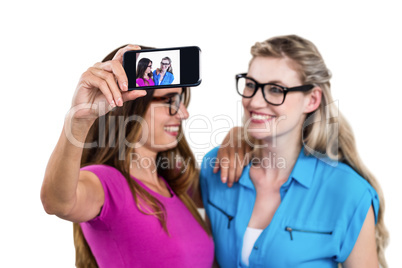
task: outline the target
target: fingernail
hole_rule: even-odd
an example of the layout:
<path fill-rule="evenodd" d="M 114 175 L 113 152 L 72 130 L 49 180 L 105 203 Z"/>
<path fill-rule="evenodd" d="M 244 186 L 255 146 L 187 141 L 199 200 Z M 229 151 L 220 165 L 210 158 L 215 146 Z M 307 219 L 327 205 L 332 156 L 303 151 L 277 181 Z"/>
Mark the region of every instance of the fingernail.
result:
<path fill-rule="evenodd" d="M 110 103 L 110 104 L 112 107 L 116 107 L 116 105 L 113 99 Z"/>
<path fill-rule="evenodd" d="M 119 106 L 123 106 L 123 102 L 121 98 L 118 98 L 117 101 L 117 105 Z"/>
<path fill-rule="evenodd" d="M 222 183 L 226 183 L 227 182 L 227 178 L 225 177 L 223 178 L 222 179 Z"/>
<path fill-rule="evenodd" d="M 143 96 L 147 95 L 147 91 L 143 90 L 141 93 L 142 97 Z"/>
<path fill-rule="evenodd" d="M 121 90 L 126 91 L 128 90 L 128 86 L 127 82 L 123 82 L 123 89 Z"/>

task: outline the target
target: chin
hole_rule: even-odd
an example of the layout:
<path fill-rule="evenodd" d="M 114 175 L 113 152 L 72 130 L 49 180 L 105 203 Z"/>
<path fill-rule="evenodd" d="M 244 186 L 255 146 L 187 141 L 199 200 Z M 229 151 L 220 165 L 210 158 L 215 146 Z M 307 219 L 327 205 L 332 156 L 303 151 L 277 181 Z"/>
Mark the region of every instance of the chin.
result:
<path fill-rule="evenodd" d="M 264 128 L 258 127 L 250 127 L 250 125 L 247 129 L 247 135 L 251 138 L 253 138 L 259 140 L 270 140 L 274 138 L 275 134 L 271 129 Z M 277 133 L 276 134 L 277 136 Z"/>
<path fill-rule="evenodd" d="M 172 149 L 177 147 L 178 143 L 178 142 L 179 141 L 175 140 L 171 142 L 166 146 L 167 149 L 166 150 Z"/>
<path fill-rule="evenodd" d="M 249 137 L 259 140 L 269 139 L 272 138 L 271 135 L 271 133 L 266 132 L 262 132 L 259 130 L 255 131 L 257 130 L 251 130 L 247 132 Z"/>
<path fill-rule="evenodd" d="M 177 139 L 173 140 L 167 141 L 163 143 L 159 143 L 156 147 L 157 151 L 160 152 L 166 151 L 174 148 L 177 147 L 178 143 Z"/>

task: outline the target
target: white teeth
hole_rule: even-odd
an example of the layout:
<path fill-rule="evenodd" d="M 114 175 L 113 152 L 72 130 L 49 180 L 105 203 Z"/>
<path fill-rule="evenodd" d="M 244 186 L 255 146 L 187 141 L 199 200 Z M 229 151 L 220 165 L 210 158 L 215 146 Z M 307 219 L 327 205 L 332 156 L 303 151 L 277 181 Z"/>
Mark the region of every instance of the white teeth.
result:
<path fill-rule="evenodd" d="M 252 113 L 251 116 L 252 119 L 263 120 L 267 120 L 271 118 L 272 118 L 272 116 L 266 115 L 256 114 Z"/>
<path fill-rule="evenodd" d="M 164 130 L 168 132 L 177 132 L 179 131 L 179 127 L 177 126 L 171 126 L 167 127 L 164 127 Z"/>

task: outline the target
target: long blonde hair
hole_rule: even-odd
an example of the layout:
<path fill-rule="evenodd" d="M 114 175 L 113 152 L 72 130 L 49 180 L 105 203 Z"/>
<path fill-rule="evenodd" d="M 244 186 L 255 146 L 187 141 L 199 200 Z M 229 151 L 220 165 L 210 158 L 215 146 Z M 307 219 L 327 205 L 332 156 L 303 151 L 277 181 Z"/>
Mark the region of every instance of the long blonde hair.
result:
<path fill-rule="evenodd" d="M 338 110 L 331 95 L 330 84 L 331 73 L 327 68 L 321 55 L 313 43 L 305 39 L 295 35 L 272 37 L 264 42 L 257 42 L 251 49 L 251 53 L 254 58 L 259 56 L 264 57 L 287 58 L 292 60 L 299 74 L 303 84 L 314 84 L 322 89 L 322 98 L 321 103 L 318 109 L 307 116 L 303 126 L 302 140 L 306 153 L 315 155 L 317 157 L 328 157 L 334 160 L 346 163 L 370 183 L 373 188 L 377 191 L 380 201 L 380 205 L 376 227 L 376 243 L 379 262 L 382 267 L 386 268 L 387 265 L 384 254 L 384 249 L 388 243 L 389 235 L 384 223 L 384 195 L 378 182 L 363 163 L 358 154 L 354 137 L 351 127 Z M 327 125 L 331 125 L 332 122 L 334 127 L 339 127 L 338 131 L 327 131 Z"/>
<path fill-rule="evenodd" d="M 165 231 L 169 234 L 166 222 L 167 217 L 165 209 L 162 203 L 143 188 L 134 180 L 130 176 L 129 170 L 130 164 L 130 156 L 134 151 L 134 149 L 126 145 L 126 141 L 133 142 L 138 141 L 142 131 L 141 126 L 141 120 L 144 116 L 151 102 L 153 94 L 153 90 L 149 90 L 146 96 L 130 102 L 125 103 L 123 107 L 117 107 L 112 111 L 96 120 L 92 126 L 86 138 L 86 144 L 92 144 L 96 142 L 97 147 L 84 149 L 81 161 L 81 166 L 85 166 L 93 164 L 103 164 L 115 167 L 123 174 L 127 181 L 133 195 L 135 203 L 142 213 L 156 217 Z M 197 192 L 199 171 L 197 168 L 195 158 L 180 128 L 178 138 L 178 143 L 176 147 L 166 151 L 158 153 L 156 163 L 161 159 L 169 161 L 169 165 L 159 165 L 157 168 L 157 173 L 164 178 L 177 196 L 186 206 L 197 221 L 209 235 L 210 234 L 206 225 L 199 214 L 196 206 L 188 194 L 188 192 Z M 74 243 L 76 251 L 76 267 L 98 267 L 95 259 L 86 241 L 79 223 L 74 223 Z M 188 106 L 190 99 L 190 93 L 189 88 L 183 88 L 185 106 Z M 103 61 L 107 61 L 113 58 L 119 48 L 107 56 Z M 127 124 L 125 120 L 135 115 L 137 120 L 130 120 Z M 186 160 L 186 165 L 184 165 L 181 160 Z"/>

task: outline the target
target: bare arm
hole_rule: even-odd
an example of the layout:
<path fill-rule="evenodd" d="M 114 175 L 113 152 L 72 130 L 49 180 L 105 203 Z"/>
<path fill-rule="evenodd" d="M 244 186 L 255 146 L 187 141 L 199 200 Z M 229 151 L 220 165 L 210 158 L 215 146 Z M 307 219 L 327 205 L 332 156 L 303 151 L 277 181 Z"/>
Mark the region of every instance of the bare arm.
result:
<path fill-rule="evenodd" d="M 56 215 L 64 219 L 76 222 L 88 221 L 98 215 L 104 201 L 104 194 L 102 186 L 97 176 L 90 172 L 80 170 L 80 165 L 83 147 L 88 131 L 97 117 L 104 115 L 116 106 L 122 106 L 124 101 L 132 100 L 147 93 L 142 90 L 127 91 L 127 77 L 121 64 L 124 51 L 139 49 L 139 47 L 130 45 L 119 50 L 113 60 L 103 63 L 99 63 L 90 68 L 82 75 L 73 98 L 72 107 L 66 117 L 62 133 L 48 163 L 41 191 L 41 200 L 47 213 Z"/>
<path fill-rule="evenodd" d="M 66 122 L 58 142 L 49 160 L 46 170 L 41 192 L 41 197 L 44 208 L 47 213 L 56 215 L 64 219 L 77 222 L 86 221 L 92 219 L 98 214 L 103 203 L 104 197 L 103 189 L 99 180 L 94 174 L 80 171 L 80 163 L 82 152 L 82 148 L 71 143 L 65 132 L 66 129 L 70 129 L 76 141 L 84 142 L 85 138 L 90 126 L 78 122 L 72 123 L 70 118 L 66 118 Z"/>
<path fill-rule="evenodd" d="M 352 251 L 349 256 L 343 264 L 343 267 L 348 268 L 369 267 L 378 268 L 379 266 L 377 253 L 376 248 L 375 227 L 375 223 L 374 212 L 372 207 L 370 207 L 355 245 Z"/>

